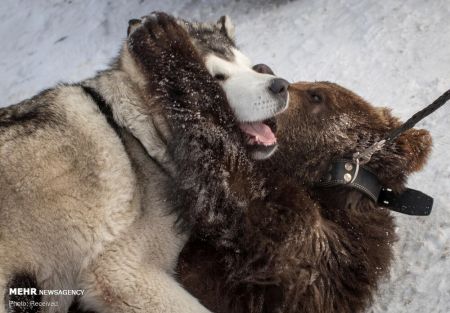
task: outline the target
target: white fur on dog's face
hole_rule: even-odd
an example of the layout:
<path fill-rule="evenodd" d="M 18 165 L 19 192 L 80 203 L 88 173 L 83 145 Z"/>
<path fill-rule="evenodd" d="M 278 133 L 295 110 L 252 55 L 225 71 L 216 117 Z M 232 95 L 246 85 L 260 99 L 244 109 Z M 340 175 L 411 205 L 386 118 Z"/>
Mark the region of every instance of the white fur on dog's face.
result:
<path fill-rule="evenodd" d="M 236 117 L 239 122 L 251 122 L 262 121 L 273 117 L 287 108 L 288 103 L 288 99 L 284 99 L 272 93 L 269 88 L 272 81 L 276 76 L 268 74 L 262 74 L 257 72 L 252 69 L 252 63 L 246 56 L 236 49 L 232 49 L 234 56 L 234 60 L 229 61 L 210 53 L 206 58 L 206 66 L 209 72 L 212 76 L 217 78 L 226 94 L 228 101 Z"/>

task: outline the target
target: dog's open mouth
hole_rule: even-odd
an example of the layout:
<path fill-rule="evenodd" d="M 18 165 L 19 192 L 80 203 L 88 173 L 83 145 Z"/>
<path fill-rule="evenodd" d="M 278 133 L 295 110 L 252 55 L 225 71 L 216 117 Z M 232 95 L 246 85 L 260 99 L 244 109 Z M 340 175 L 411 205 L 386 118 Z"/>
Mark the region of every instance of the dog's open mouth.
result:
<path fill-rule="evenodd" d="M 251 150 L 252 155 L 256 159 L 265 159 L 271 156 L 276 149 L 277 145 L 277 139 L 275 135 L 276 131 L 276 122 L 275 118 L 271 118 L 260 122 L 250 122 L 240 123 L 239 126 L 241 130 L 245 134 L 247 139 L 247 143 Z"/>
<path fill-rule="evenodd" d="M 240 129 L 246 134 L 247 138 L 247 144 L 252 145 L 257 145 L 270 146 L 276 144 L 277 140 L 275 134 L 276 129 L 276 124 L 275 119 L 271 118 L 262 122 L 248 122 L 239 124 Z"/>

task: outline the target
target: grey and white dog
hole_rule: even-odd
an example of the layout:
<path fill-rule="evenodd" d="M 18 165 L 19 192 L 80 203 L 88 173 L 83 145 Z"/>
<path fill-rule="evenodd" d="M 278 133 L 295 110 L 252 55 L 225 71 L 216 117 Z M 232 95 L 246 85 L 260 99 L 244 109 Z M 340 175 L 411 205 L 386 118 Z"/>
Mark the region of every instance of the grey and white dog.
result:
<path fill-rule="evenodd" d="M 117 59 L 110 69 L 78 84 L 56 86 L 20 103 L 0 110 L 0 313 L 13 311 L 15 303 L 11 303 L 10 288 L 32 286 L 45 290 L 83 289 L 84 293 L 79 300 L 82 307 L 100 312 L 186 312 L 199 313 L 208 311 L 176 282 L 173 273 L 179 253 L 189 234 L 179 232 L 174 225 L 177 219 L 170 196 L 174 169 L 167 146 L 173 136 L 157 98 L 148 94 L 145 75 L 134 59 L 126 41 Z M 221 85 L 238 122 L 254 148 L 254 158 L 266 158 L 276 149 L 276 141 L 266 121 L 287 107 L 287 82 L 263 70 L 255 71 L 250 61 L 235 46 L 232 25 L 228 17 L 223 17 L 216 23 L 204 24 L 179 21 L 188 31 L 209 72 Z M 75 296 L 61 295 L 43 295 L 41 300 L 58 306 L 42 306 L 38 310 L 48 312 L 67 312 Z M 132 22 L 128 32 L 140 24 Z"/>

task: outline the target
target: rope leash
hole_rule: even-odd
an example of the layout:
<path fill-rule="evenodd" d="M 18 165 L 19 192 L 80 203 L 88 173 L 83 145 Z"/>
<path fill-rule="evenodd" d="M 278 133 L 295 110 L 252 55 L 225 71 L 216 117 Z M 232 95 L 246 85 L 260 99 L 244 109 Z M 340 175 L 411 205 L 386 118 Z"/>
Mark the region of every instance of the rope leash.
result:
<path fill-rule="evenodd" d="M 434 112 L 450 100 L 450 90 L 448 90 L 438 98 L 432 103 L 420 111 L 416 113 L 404 123 L 399 127 L 391 131 L 384 136 L 384 138 L 374 144 L 361 152 L 357 152 L 353 154 L 353 161 L 359 165 L 360 164 L 362 165 L 368 163 L 374 153 L 382 149 L 386 142 L 389 142 L 394 140 L 400 135 L 413 127 L 420 121 L 426 117 Z"/>

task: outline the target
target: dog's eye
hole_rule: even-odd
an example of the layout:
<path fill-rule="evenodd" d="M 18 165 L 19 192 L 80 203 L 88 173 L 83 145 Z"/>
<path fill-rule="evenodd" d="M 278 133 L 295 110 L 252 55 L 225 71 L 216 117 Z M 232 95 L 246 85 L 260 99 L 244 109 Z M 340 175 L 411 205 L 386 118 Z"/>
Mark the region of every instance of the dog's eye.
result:
<path fill-rule="evenodd" d="M 222 81 L 226 80 L 226 76 L 223 74 L 217 74 L 213 77 L 217 80 Z"/>

